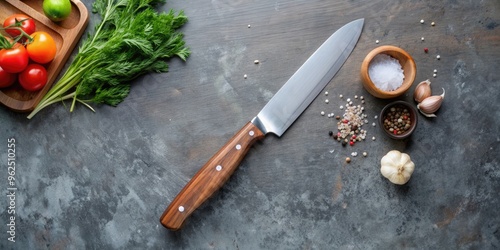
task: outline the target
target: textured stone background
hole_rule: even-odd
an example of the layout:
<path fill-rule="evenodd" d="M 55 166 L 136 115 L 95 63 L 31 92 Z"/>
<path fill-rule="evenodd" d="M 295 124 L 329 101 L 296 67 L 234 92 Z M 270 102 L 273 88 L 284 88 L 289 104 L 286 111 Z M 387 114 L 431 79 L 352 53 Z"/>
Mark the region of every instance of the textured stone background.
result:
<path fill-rule="evenodd" d="M 413 0 L 369 1 L 228 1 L 187 1 L 168 1 L 162 9 L 184 9 L 190 21 L 182 30 L 193 53 L 185 64 L 176 59 L 170 61 L 170 73 L 147 75 L 136 80 L 130 96 L 116 108 L 97 106 L 95 114 L 80 106 L 71 115 L 64 105 L 55 105 L 45 110 L 32 120 L 4 108 L 0 110 L 0 186 L 6 193 L 0 199 L 0 209 L 3 227 L 0 242 L 0 249 L 500 249 L 500 168 L 499 164 L 500 136 L 499 90 L 500 86 L 500 2 L 495 0 L 475 1 L 417 1 Z M 330 103 L 326 105 L 321 94 L 281 138 L 271 135 L 255 145 L 229 182 L 192 216 L 181 231 L 171 232 L 159 225 L 159 217 L 172 199 L 204 163 L 241 127 L 253 117 L 306 59 L 329 35 L 344 24 L 358 18 L 365 18 L 365 27 L 357 46 L 343 67 L 327 87 Z M 374 116 L 390 101 L 373 98 L 362 88 L 359 69 L 364 56 L 375 47 L 385 44 L 399 46 L 411 54 L 417 63 L 417 82 L 430 78 L 434 94 L 446 88 L 446 96 L 437 118 L 429 119 L 420 116 L 418 126 L 411 140 L 395 141 L 384 137 L 379 129 L 370 125 Z M 362 94 L 366 100 L 365 109 L 371 122 L 366 127 L 369 138 L 376 136 L 376 141 L 368 140 L 346 148 L 328 138 L 328 131 L 337 129 L 334 120 L 320 115 L 321 111 L 341 114 L 339 94 L 349 97 Z M 379 174 L 380 158 L 392 148 L 409 153 L 417 167 L 409 183 L 403 186 L 392 185 Z M 16 139 L 16 243 L 7 241 L 7 138 Z M 353 152 L 368 152 L 368 157 L 355 156 L 349 165 L 343 160 Z M 87 31 L 92 31 L 99 17 L 92 14 Z M 411 102 L 415 84 L 407 95 L 397 98 Z M 91 0 L 84 0 L 86 7 L 91 10 Z M 438 77 L 432 78 L 433 69 L 438 69 Z"/>

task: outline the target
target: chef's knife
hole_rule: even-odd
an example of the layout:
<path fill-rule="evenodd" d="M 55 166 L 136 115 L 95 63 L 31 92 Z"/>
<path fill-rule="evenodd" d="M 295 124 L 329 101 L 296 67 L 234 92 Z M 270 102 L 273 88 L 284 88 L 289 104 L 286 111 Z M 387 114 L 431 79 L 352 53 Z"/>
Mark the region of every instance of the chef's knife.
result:
<path fill-rule="evenodd" d="M 295 73 L 254 118 L 243 127 L 199 170 L 174 199 L 162 215 L 160 219 L 161 224 L 170 230 L 177 230 L 181 228 L 186 218 L 224 184 L 234 172 L 254 142 L 263 138 L 270 132 L 280 137 L 286 130 L 309 105 L 330 81 L 344 63 L 354 48 L 360 36 L 365 19 L 358 19 L 343 26 L 327 39 Z"/>

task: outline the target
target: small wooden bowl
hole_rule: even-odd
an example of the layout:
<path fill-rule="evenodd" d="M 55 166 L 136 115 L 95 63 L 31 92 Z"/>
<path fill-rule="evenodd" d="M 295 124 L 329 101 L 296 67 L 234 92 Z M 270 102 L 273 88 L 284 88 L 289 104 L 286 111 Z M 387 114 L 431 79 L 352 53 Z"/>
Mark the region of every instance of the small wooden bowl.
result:
<path fill-rule="evenodd" d="M 383 131 L 386 135 L 393 139 L 399 140 L 407 138 L 412 134 L 415 129 L 417 125 L 418 119 L 417 111 L 416 110 L 410 103 L 403 101 L 395 101 L 388 104 L 384 107 L 380 113 L 378 121 L 379 121 L 379 126 Z M 385 128 L 384 125 L 384 120 L 386 117 L 386 115 L 392 107 L 401 107 L 408 110 L 409 113 L 410 125 L 409 129 L 404 132 L 405 133 L 400 134 L 396 134 L 392 133 Z"/>
<path fill-rule="evenodd" d="M 407 52 L 402 49 L 398 47 L 386 45 L 387 46 L 381 46 L 374 49 L 367 55 L 362 63 L 361 68 L 361 76 L 364 88 L 371 94 L 377 98 L 386 99 L 394 98 L 399 96 L 406 92 L 410 88 L 414 81 L 416 76 L 416 65 L 413 59 Z M 370 64 L 374 57 L 379 54 L 385 54 L 390 56 L 398 60 L 401 65 L 403 70 L 404 78 L 402 85 L 397 89 L 393 91 L 384 91 L 376 87 L 370 78 L 369 73 L 369 68 Z"/>

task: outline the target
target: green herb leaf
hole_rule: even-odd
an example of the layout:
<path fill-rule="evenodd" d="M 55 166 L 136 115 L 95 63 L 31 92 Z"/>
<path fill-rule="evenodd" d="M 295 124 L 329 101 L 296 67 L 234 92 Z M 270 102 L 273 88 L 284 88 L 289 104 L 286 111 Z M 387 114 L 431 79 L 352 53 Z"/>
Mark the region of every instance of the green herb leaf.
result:
<path fill-rule="evenodd" d="M 83 41 L 78 53 L 64 74 L 45 95 L 35 109 L 27 118 L 31 118 L 41 110 L 54 103 L 68 99 L 73 99 L 70 111 L 72 111 L 76 103 L 81 103 L 89 107 L 88 103 L 103 104 L 115 106 L 122 102 L 129 94 L 131 81 L 141 75 L 153 72 L 165 72 L 169 70 L 167 60 L 175 56 L 185 60 L 190 56 L 190 49 L 186 47 L 183 38 L 183 34 L 176 30 L 182 27 L 188 20 L 183 11 L 176 14 L 174 10 L 160 13 L 155 10 L 156 5 L 164 3 L 164 0 L 96 0 L 92 7 L 92 11 L 101 15 L 102 20 L 95 28 L 94 34 L 90 35 Z"/>

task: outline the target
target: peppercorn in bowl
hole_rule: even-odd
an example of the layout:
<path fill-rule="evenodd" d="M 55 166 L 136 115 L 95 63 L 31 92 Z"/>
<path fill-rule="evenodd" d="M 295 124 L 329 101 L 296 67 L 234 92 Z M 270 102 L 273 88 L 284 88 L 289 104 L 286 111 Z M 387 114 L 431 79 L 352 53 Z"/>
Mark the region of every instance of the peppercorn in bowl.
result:
<path fill-rule="evenodd" d="M 383 108 L 381 112 L 379 117 L 379 121 L 380 127 L 386 135 L 393 139 L 403 139 L 407 138 L 412 134 L 416 127 L 418 120 L 417 112 L 415 108 L 410 104 L 404 101 L 396 101 L 388 104 Z"/>

